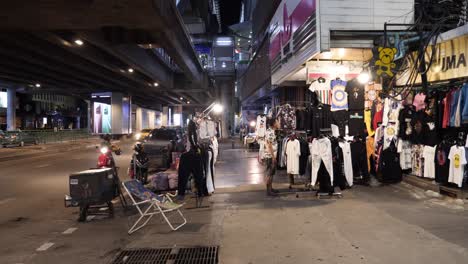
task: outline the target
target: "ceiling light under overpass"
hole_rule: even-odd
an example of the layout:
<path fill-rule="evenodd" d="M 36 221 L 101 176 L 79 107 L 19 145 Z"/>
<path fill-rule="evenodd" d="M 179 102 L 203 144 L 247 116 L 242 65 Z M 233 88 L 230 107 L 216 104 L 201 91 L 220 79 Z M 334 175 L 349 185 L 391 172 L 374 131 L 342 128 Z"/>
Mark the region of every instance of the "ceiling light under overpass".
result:
<path fill-rule="evenodd" d="M 41 86 L 41 84 L 37 83 L 36 82 L 35 87 L 40 88 Z"/>
<path fill-rule="evenodd" d="M 134 69 L 133 68 L 129 68 L 127 71 L 130 73 L 133 73 L 134 71 Z"/>
<path fill-rule="evenodd" d="M 84 44 L 83 40 L 79 39 L 75 39 L 77 40 L 74 40 L 74 43 L 79 46 L 82 46 Z"/>
<path fill-rule="evenodd" d="M 180 100 L 183 100 L 183 97 L 180 97 Z"/>
<path fill-rule="evenodd" d="M 187 101 L 187 104 L 190 104 L 190 101 Z"/>
<path fill-rule="evenodd" d="M 213 107 L 213 111 L 216 113 L 221 113 L 223 111 L 223 107 L 222 105 L 217 103 L 217 105 L 216 103 Z"/>
<path fill-rule="evenodd" d="M 159 85 L 156 81 L 153 85 L 156 87 L 160 86 Z"/>

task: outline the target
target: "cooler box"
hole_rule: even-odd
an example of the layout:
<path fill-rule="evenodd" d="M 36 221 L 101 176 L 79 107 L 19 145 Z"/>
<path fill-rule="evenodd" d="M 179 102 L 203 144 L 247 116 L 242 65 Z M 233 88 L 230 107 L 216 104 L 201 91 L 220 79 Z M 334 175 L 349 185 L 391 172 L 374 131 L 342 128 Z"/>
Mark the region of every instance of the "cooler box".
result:
<path fill-rule="evenodd" d="M 95 204 L 108 202 L 112 200 L 116 197 L 116 189 L 113 170 L 110 168 L 105 168 L 101 169 L 93 169 L 75 173 L 69 176 L 70 197 L 73 203 L 80 203 L 84 201 L 87 203 Z"/>

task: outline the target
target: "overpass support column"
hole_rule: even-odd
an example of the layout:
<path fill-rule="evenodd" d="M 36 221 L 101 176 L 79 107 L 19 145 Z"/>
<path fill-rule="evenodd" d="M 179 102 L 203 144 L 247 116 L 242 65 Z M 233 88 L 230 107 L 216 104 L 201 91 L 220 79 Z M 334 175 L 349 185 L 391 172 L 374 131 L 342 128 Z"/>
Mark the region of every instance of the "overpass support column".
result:
<path fill-rule="evenodd" d="M 166 128 L 169 124 L 169 107 L 163 107 L 163 111 L 161 117 L 161 124 L 162 126 L 166 126 Z"/>
<path fill-rule="evenodd" d="M 7 88 L 7 131 L 17 130 L 16 129 L 16 88 L 12 87 L 8 87 L 10 88 Z"/>

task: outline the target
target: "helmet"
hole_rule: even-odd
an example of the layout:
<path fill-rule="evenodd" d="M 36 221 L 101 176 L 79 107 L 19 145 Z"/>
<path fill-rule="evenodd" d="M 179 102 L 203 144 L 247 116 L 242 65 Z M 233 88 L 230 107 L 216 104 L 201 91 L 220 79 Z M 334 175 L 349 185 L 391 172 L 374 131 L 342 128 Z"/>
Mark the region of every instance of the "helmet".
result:
<path fill-rule="evenodd" d="M 110 141 L 111 140 L 111 136 L 109 134 L 105 134 L 103 137 L 103 140 L 106 141 Z"/>
<path fill-rule="evenodd" d="M 137 142 L 134 147 L 134 150 L 137 152 L 142 152 L 143 150 L 143 145 L 139 142 Z"/>

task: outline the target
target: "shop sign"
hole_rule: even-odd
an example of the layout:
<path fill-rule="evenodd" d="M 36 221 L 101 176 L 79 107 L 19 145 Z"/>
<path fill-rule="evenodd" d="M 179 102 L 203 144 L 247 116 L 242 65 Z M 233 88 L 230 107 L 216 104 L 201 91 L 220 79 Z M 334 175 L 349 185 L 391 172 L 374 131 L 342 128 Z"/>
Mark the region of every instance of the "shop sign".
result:
<path fill-rule="evenodd" d="M 468 77 L 467 59 L 468 53 L 468 35 L 458 37 L 435 44 L 435 55 L 430 66 L 427 73 L 427 77 L 429 82 L 441 81 Z M 397 82 L 398 85 L 405 85 L 410 73 L 410 71 L 403 73 Z M 434 46 L 428 46 L 425 56 L 427 65 L 429 65 L 429 62 Z M 414 66 L 414 61 L 409 61 L 409 67 L 410 69 Z M 421 78 L 419 75 L 415 83 L 421 83 Z M 416 54 L 414 54 L 413 58 L 416 58 Z"/>
<path fill-rule="evenodd" d="M 270 23 L 269 29 L 270 37 L 269 57 L 271 62 L 272 80 L 272 84 L 279 84 L 282 79 L 295 70 L 308 59 L 318 52 L 317 31 L 317 0 L 282 0 Z"/>

